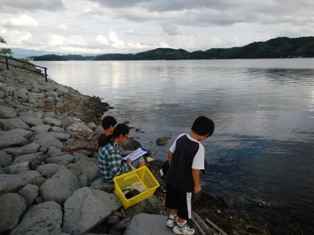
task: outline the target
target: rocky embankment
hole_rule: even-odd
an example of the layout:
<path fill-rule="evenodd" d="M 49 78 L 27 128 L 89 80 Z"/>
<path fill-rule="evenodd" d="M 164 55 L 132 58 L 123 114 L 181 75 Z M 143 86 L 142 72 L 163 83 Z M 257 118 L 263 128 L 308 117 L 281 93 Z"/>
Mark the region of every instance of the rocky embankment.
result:
<path fill-rule="evenodd" d="M 91 97 L 83 95 L 71 88 L 56 83 L 50 79 L 47 83 L 41 75 L 10 67 L 10 71 L 0 66 L 0 234 L 94 234 L 173 234 L 165 226 L 165 216 L 156 214 L 160 201 L 157 196 L 124 210 L 114 191 L 114 186 L 103 182 L 100 177 L 94 152 L 84 151 L 65 152 L 64 149 L 71 149 L 89 145 L 94 147 L 94 142 L 87 143 L 101 131 L 100 124 L 102 113 L 109 108 L 108 104 L 100 102 L 99 98 Z"/>

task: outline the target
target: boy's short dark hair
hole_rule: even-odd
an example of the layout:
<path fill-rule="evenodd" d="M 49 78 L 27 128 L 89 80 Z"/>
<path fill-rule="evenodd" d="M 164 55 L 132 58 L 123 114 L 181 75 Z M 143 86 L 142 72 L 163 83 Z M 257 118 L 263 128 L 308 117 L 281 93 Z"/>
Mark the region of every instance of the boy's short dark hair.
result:
<path fill-rule="evenodd" d="M 121 133 L 124 136 L 128 134 L 129 134 L 129 128 L 126 124 L 122 123 L 119 124 L 115 127 L 113 132 L 112 135 L 114 137 L 118 137 Z"/>
<path fill-rule="evenodd" d="M 117 122 L 115 118 L 111 116 L 105 116 L 102 121 L 102 125 L 105 130 L 109 128 L 111 125 L 114 126 L 118 123 Z"/>
<path fill-rule="evenodd" d="M 204 136 L 204 135 L 208 135 L 208 137 L 212 135 L 214 131 L 215 126 L 213 121 L 210 119 L 204 116 L 199 116 L 194 122 L 192 126 L 192 132 L 193 130 L 196 134 Z"/>

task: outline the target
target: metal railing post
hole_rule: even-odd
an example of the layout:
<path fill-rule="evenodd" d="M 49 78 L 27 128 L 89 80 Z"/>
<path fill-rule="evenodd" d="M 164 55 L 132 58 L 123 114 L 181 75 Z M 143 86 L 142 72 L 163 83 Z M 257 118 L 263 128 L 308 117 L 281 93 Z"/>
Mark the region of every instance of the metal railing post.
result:
<path fill-rule="evenodd" d="M 46 82 L 48 82 L 47 75 L 47 69 L 48 68 L 44 67 L 45 73 L 45 78 Z"/>
<path fill-rule="evenodd" d="M 45 77 L 45 81 L 48 82 L 48 78 L 47 69 L 49 68 L 45 67 L 39 66 L 25 61 L 5 56 L 0 55 L 0 63 L 6 65 L 6 69 L 9 70 L 9 65 L 15 67 L 30 71 L 32 72 L 39 73 L 43 76 Z M 17 61 L 19 63 L 9 63 L 9 60 Z M 35 68 L 40 68 L 40 70 L 39 70 Z M 43 68 L 44 70 L 44 76 L 43 73 Z"/>
<path fill-rule="evenodd" d="M 6 56 L 5 55 L 6 65 L 7 70 L 9 70 L 9 68 L 8 57 Z"/>

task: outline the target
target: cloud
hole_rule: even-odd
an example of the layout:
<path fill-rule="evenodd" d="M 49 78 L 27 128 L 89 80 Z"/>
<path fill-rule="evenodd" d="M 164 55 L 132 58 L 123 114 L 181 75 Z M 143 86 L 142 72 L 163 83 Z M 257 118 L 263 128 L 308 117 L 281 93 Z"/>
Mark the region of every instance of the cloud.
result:
<path fill-rule="evenodd" d="M 109 39 L 111 43 L 111 45 L 115 48 L 123 48 L 125 44 L 123 40 L 120 40 L 117 36 L 115 32 L 111 31 L 110 31 L 109 35 Z"/>
<path fill-rule="evenodd" d="M 125 0 L 118 0 L 120 1 L 114 0 L 109 0 L 105 1 L 101 0 L 89 0 L 92 2 L 96 2 L 100 4 L 100 5 L 104 7 L 115 8 L 125 8 L 138 5 L 140 3 L 144 1 L 142 0 L 131 0 L 133 1 Z"/>
<path fill-rule="evenodd" d="M 19 44 L 24 44 L 29 42 L 32 40 L 32 36 L 31 33 L 25 31 L 21 31 L 13 30 L 8 31 L 4 29 L 2 29 L 1 31 L 0 29 L 0 33 L 6 41 L 8 46 L 11 47 L 15 47 L 21 45 Z"/>
<path fill-rule="evenodd" d="M 51 1 L 43 0 L 1 0 L 0 9 L 1 13 L 8 12 L 21 12 L 39 10 L 54 11 L 59 10 L 64 8 L 64 6 L 61 0 L 55 0 Z"/>
<path fill-rule="evenodd" d="M 141 43 L 137 42 L 131 42 L 133 41 L 127 43 L 127 47 L 131 49 L 144 49 L 148 47 L 146 44 Z"/>
<path fill-rule="evenodd" d="M 135 0 L 131 1 L 127 0 L 118 0 L 120 1 L 112 0 L 105 0 L 107 1 L 99 0 L 89 0 L 92 2 L 96 2 L 104 7 L 113 8 L 124 8 L 137 7 L 144 8 L 150 11 L 163 12 L 175 11 L 179 11 L 189 9 L 197 9 L 208 8 L 219 9 L 229 7 L 227 8 L 235 7 L 241 5 L 247 1 L 241 0 L 236 1 L 232 0 L 213 0 L 209 1 L 203 0 L 186 1 L 178 0 Z"/>
<path fill-rule="evenodd" d="M 144 43 L 132 41 L 125 42 L 124 40 L 119 39 L 117 35 L 114 31 L 110 31 L 108 35 L 108 37 L 101 35 L 97 35 L 96 40 L 96 41 L 107 48 L 113 49 L 124 50 L 135 50 L 146 49 L 151 47 L 151 45 Z"/>
<path fill-rule="evenodd" d="M 67 26 L 64 24 L 60 24 L 60 26 L 59 24 L 57 28 L 63 30 L 67 30 Z"/>
<path fill-rule="evenodd" d="M 45 37 L 47 44 L 51 46 L 62 47 L 88 47 L 88 40 L 87 38 L 80 35 L 71 35 L 65 36 L 60 34 L 50 33 L 46 35 L 45 36 Z"/>
<path fill-rule="evenodd" d="M 313 16 L 312 10 L 314 7 L 314 2 L 310 0 L 286 0 L 285 2 L 274 0 L 261 1 L 253 0 L 240 0 L 236 1 L 232 0 L 213 0 L 209 1 L 201 0 L 187 1 L 179 0 L 136 0 L 132 1 L 124 0 L 119 1 L 113 0 L 89 0 L 99 4 L 98 10 L 102 16 L 104 12 L 116 18 L 128 20 L 136 22 L 142 22 L 156 20 L 169 24 L 182 25 L 207 26 L 216 25 L 221 26 L 232 25 L 238 23 L 249 22 L 263 24 L 290 22 L 292 24 L 297 20 L 295 16 L 303 16 L 307 19 Z M 306 23 L 306 21 L 301 22 Z"/>
<path fill-rule="evenodd" d="M 99 35 L 97 36 L 96 41 L 100 42 L 100 43 L 105 45 L 109 45 L 114 48 L 120 48 L 120 49 L 125 47 L 125 43 L 124 41 L 119 39 L 114 31 L 110 31 L 109 33 L 109 37 L 108 40 L 105 36 Z"/>
<path fill-rule="evenodd" d="M 124 30 L 125 35 L 126 34 L 131 34 L 129 35 L 135 34 L 135 30 L 133 29 L 126 29 L 128 30 Z"/>
<path fill-rule="evenodd" d="M 34 49 L 38 49 L 50 51 L 54 52 L 73 53 L 97 53 L 100 51 L 99 48 L 94 48 L 94 45 L 87 38 L 80 35 L 70 35 L 66 36 L 59 34 L 53 33 L 49 33 L 45 35 L 43 35 L 43 40 L 41 44 L 31 45 L 33 50 Z"/>
<path fill-rule="evenodd" d="M 51 46 L 59 46 L 63 45 L 64 41 L 65 41 L 65 37 L 61 35 L 52 33 L 49 33 L 49 34 L 45 36 L 47 41 L 47 44 Z"/>
<path fill-rule="evenodd" d="M 15 18 L 7 19 L 1 21 L 1 25 L 8 28 L 36 28 L 39 24 L 36 20 L 31 17 L 27 15 L 21 15 Z"/>
<path fill-rule="evenodd" d="M 98 42 L 104 45 L 110 45 L 109 41 L 106 37 L 101 35 L 97 35 L 96 40 Z"/>
<path fill-rule="evenodd" d="M 170 35 L 178 35 L 178 30 L 176 25 L 172 24 L 164 24 L 166 23 L 162 24 L 161 25 L 164 31 L 165 32 Z"/>
<path fill-rule="evenodd" d="M 158 43 L 158 48 L 170 48 L 169 44 L 163 41 Z"/>
<path fill-rule="evenodd" d="M 143 22 L 157 20 L 161 20 L 168 16 L 166 16 L 161 13 L 157 12 L 151 12 L 143 8 L 137 7 L 124 8 L 112 9 L 105 8 L 101 8 L 97 7 L 93 7 L 86 11 L 84 13 L 85 16 L 89 16 L 95 18 L 98 20 L 107 21 L 109 18 L 121 21 L 122 20 L 130 21 L 135 22 Z"/>
<path fill-rule="evenodd" d="M 94 52 L 127 53 L 160 47 L 182 48 L 189 51 L 200 50 L 206 50 L 210 48 L 242 46 L 253 41 L 264 41 L 277 36 L 299 37 L 304 36 L 312 36 L 314 32 L 314 18 L 313 13 L 314 1 L 310 0 L 278 0 L 259 1 L 255 0 L 170 0 L 105 0 L 57 0 L 53 1 L 41 0 L 1 0 L 0 10 L 1 14 L 0 25 L 0 32 L 7 42 L 22 47 L 38 47 L 58 51 L 68 51 L 77 52 L 90 50 Z M 12 35 L 17 35 L 16 40 Z"/>

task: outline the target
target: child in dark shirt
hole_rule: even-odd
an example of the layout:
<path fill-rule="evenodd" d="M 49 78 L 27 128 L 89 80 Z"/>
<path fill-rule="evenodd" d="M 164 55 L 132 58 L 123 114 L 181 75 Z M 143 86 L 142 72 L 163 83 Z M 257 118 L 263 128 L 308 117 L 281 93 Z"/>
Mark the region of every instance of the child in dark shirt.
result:
<path fill-rule="evenodd" d="M 173 228 L 174 233 L 179 234 L 194 234 L 195 230 L 187 225 L 187 220 L 191 219 L 192 209 L 191 207 L 192 193 L 201 193 L 200 171 L 204 169 L 205 155 L 205 151 L 201 142 L 213 134 L 215 126 L 212 120 L 204 116 L 200 116 L 194 121 L 190 134 L 186 134 L 186 133 L 179 135 L 170 148 L 168 152 L 169 169 L 166 178 L 167 183 L 166 192 L 166 207 L 170 209 L 170 214 L 167 220 L 167 226 Z"/>
<path fill-rule="evenodd" d="M 115 118 L 111 116 L 105 116 L 102 121 L 102 126 L 104 130 L 103 131 L 98 137 L 96 144 L 96 148 L 98 149 L 103 146 L 104 146 L 106 142 L 106 138 L 113 133 L 114 128 L 117 123 L 117 122 Z"/>

